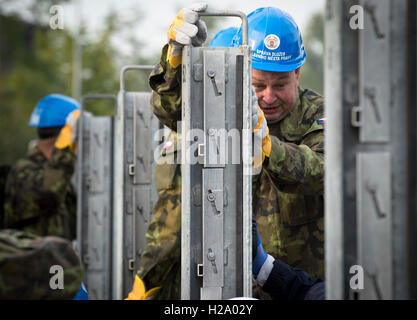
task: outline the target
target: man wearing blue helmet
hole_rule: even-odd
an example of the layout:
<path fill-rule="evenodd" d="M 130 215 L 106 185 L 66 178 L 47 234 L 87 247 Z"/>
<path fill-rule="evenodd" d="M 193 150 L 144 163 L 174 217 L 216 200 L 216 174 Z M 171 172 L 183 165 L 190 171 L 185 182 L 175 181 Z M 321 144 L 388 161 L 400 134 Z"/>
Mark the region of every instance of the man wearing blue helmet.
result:
<path fill-rule="evenodd" d="M 80 107 L 77 101 L 69 97 L 58 94 L 52 94 L 42 98 L 35 108 L 30 118 L 29 125 L 37 129 L 38 139 L 36 146 L 29 150 L 27 157 L 19 160 L 15 163 L 8 175 L 5 190 L 4 219 L 4 227 L 26 231 L 42 236 L 53 235 L 73 240 L 76 235 L 76 192 L 70 181 L 74 170 L 76 148 L 74 144 L 75 123 L 80 113 Z"/>
<path fill-rule="evenodd" d="M 323 205 L 324 179 L 324 132 L 323 121 L 324 115 L 323 98 L 311 91 L 299 88 L 300 69 L 307 57 L 298 28 L 292 17 L 279 9 L 270 7 L 257 9 L 248 16 L 249 28 L 249 44 L 252 48 L 252 81 L 253 85 L 252 122 L 255 136 L 262 139 L 262 161 L 254 166 L 262 166 L 254 185 L 253 208 L 262 241 L 267 252 L 272 256 L 293 267 L 304 269 L 310 276 L 324 278 L 324 228 Z M 154 210 L 155 215 L 147 234 L 147 248 L 143 254 L 137 280 L 143 282 L 141 288 L 162 287 L 156 298 L 163 299 L 179 298 L 181 232 L 181 174 L 179 166 L 163 172 L 169 173 L 157 178 L 155 168 L 155 179 L 159 188 L 160 199 Z M 197 12 L 206 10 L 206 4 L 196 4 L 181 10 L 168 30 L 169 42 L 163 49 L 160 62 L 150 75 L 149 83 L 153 90 L 151 102 L 153 111 L 160 121 L 175 132 L 177 123 L 181 118 L 181 75 L 182 48 L 186 45 L 202 45 L 206 39 L 207 31 Z M 239 45 L 241 30 L 233 39 L 234 45 Z"/>
<path fill-rule="evenodd" d="M 277 8 L 268 7 L 258 9 L 248 15 L 249 30 L 248 35 L 252 51 L 252 82 L 257 98 L 257 107 L 261 109 L 260 115 L 264 114 L 266 121 L 261 125 L 269 129 L 270 138 L 267 131 L 263 134 L 262 151 L 265 158 L 257 184 L 263 196 L 254 199 L 254 214 L 257 220 L 260 236 L 269 254 L 287 264 L 304 270 L 314 277 L 324 278 L 324 106 L 324 99 L 316 93 L 299 87 L 300 70 L 307 57 L 300 32 L 295 22 L 290 15 Z M 240 45 L 241 29 L 234 39 L 234 45 Z M 275 231 L 270 221 L 277 222 Z"/>

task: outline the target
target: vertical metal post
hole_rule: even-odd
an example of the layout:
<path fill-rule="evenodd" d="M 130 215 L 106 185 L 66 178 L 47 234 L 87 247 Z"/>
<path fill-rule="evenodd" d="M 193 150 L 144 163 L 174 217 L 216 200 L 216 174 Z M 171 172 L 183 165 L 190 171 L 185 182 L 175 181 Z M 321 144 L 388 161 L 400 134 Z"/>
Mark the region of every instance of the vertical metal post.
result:
<path fill-rule="evenodd" d="M 182 246 L 181 295 L 182 299 L 226 299 L 239 296 L 251 296 L 252 283 L 251 276 L 251 133 L 250 89 L 251 81 L 251 52 L 245 34 L 243 46 L 239 48 L 201 48 L 185 47 L 183 51 L 182 101 L 183 105 L 182 134 Z M 237 16 L 242 17 L 245 33 L 247 29 L 247 21 L 245 15 L 239 12 L 204 12 L 199 15 L 222 16 Z M 236 155 L 239 161 L 232 163 Z M 239 150 L 233 150 L 237 145 Z"/>
<path fill-rule="evenodd" d="M 417 160 L 417 93 L 417 34 L 417 2 L 410 0 L 409 2 L 408 15 L 409 26 L 408 33 L 411 47 L 409 51 L 408 59 L 410 66 L 408 75 L 409 79 L 409 90 L 410 102 L 411 108 L 408 116 L 409 128 L 415 128 L 411 130 L 408 136 L 409 152 L 408 170 L 409 172 L 409 219 L 408 224 L 409 226 L 410 244 L 417 244 L 417 214 L 416 216 L 417 208 Z M 410 245 L 408 253 L 410 257 L 414 257 L 410 262 L 408 268 L 410 276 L 410 299 L 417 299 L 417 275 L 414 270 L 417 270 L 417 245 Z"/>
<path fill-rule="evenodd" d="M 342 77 L 342 42 L 343 12 L 346 8 L 342 1 L 339 2 L 328 0 L 326 6 L 325 43 L 326 43 L 325 60 L 325 88 L 326 106 L 331 101 L 333 104 L 331 108 L 326 108 L 326 115 L 328 122 L 325 128 L 325 143 L 326 147 L 325 160 L 326 164 L 325 179 L 325 245 L 326 295 L 327 299 L 343 299 L 345 296 L 344 290 L 345 286 L 344 279 L 344 263 L 345 249 L 343 243 L 344 232 L 343 227 L 343 195 L 345 191 L 343 184 L 343 170 L 342 166 L 343 148 L 343 130 L 342 126 L 343 120 Z M 353 63 L 351 63 L 352 68 L 355 68 Z M 355 77 L 350 81 L 355 82 Z M 333 210 L 331 215 L 327 213 Z"/>

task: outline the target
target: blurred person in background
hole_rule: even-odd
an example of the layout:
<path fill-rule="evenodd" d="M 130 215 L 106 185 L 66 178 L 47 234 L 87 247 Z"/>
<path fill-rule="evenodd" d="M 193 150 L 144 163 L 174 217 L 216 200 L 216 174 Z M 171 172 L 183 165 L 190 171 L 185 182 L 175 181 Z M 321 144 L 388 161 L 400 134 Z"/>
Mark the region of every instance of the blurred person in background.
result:
<path fill-rule="evenodd" d="M 72 243 L 65 239 L 53 236 L 42 237 L 23 231 L 12 229 L 4 229 L 0 231 L 0 300 L 20 300 L 61 299 L 88 300 L 88 294 L 82 280 L 82 267 L 79 259 L 72 247 Z M 58 271 L 57 266 L 62 272 Z"/>
<path fill-rule="evenodd" d="M 76 142 L 76 123 L 80 113 L 80 105 L 75 99 L 59 94 L 51 94 L 41 99 L 35 108 L 28 125 L 37 129 L 38 140 L 35 146 L 30 149 L 26 157 L 17 161 L 11 168 L 6 180 L 4 194 L 4 212 L 3 227 L 30 232 L 40 236 L 54 235 L 71 240 L 76 238 L 76 192 L 71 180 L 74 170 L 77 149 Z"/>

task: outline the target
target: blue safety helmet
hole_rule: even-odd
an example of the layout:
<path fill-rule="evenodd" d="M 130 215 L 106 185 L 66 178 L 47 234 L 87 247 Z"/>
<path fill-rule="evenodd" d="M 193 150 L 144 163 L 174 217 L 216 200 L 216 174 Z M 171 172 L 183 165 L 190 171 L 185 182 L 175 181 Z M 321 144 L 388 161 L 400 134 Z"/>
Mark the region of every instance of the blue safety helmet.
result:
<path fill-rule="evenodd" d="M 209 47 L 229 47 L 231 46 L 233 37 L 235 36 L 238 31 L 238 27 L 229 27 L 218 32 L 213 38 L 208 46 Z"/>
<path fill-rule="evenodd" d="M 249 44 L 252 49 L 252 68 L 259 70 L 279 72 L 287 72 L 295 70 L 300 67 L 305 63 L 307 56 L 303 43 L 301 34 L 297 25 L 291 16 L 287 13 L 277 8 L 271 7 L 257 9 L 248 15 L 248 36 Z M 242 42 L 242 29 L 241 27 L 233 40 L 233 46 L 239 46 Z"/>
<path fill-rule="evenodd" d="M 40 100 L 32 113 L 29 123 L 28 122 L 29 126 L 37 128 L 60 127 L 65 125 L 67 116 L 73 111 L 80 108 L 80 104 L 74 99 L 64 95 L 58 94 L 52 94 L 47 96 L 46 96 Z"/>

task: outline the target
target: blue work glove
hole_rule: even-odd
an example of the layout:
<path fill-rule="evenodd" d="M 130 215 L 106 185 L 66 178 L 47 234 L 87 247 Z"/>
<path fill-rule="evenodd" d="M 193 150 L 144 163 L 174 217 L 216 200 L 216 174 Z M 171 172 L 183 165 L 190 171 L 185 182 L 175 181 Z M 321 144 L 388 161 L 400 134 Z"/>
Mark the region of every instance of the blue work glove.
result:
<path fill-rule="evenodd" d="M 89 300 L 88 293 L 86 288 L 83 282 L 82 281 L 81 287 L 79 291 L 76 296 L 75 296 L 73 300 Z"/>
<path fill-rule="evenodd" d="M 258 275 L 261 268 L 265 262 L 267 258 L 267 255 L 264 250 L 262 244 L 257 228 L 257 224 L 256 220 L 254 216 L 252 216 L 252 269 L 253 275 L 256 279 Z"/>

